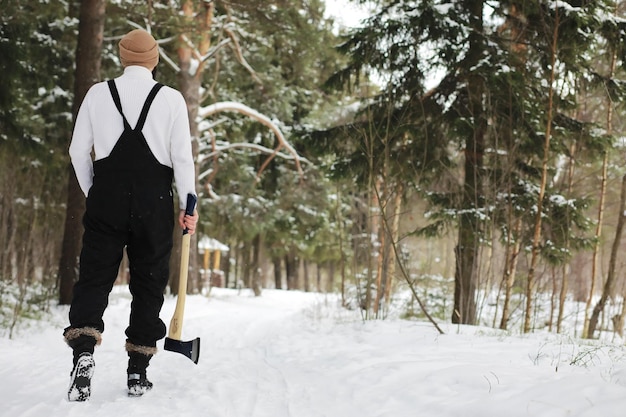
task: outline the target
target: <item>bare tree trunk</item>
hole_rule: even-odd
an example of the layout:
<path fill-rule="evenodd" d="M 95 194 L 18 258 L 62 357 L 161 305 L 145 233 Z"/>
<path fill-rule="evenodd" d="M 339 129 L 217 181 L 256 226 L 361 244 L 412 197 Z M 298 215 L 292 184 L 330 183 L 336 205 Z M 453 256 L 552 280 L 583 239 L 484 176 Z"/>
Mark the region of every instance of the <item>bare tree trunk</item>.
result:
<path fill-rule="evenodd" d="M 238 242 L 235 246 L 235 251 L 234 255 L 235 261 L 234 270 L 234 283 L 233 288 L 239 288 L 241 279 L 240 275 L 242 272 L 241 261 L 242 257 L 242 253 L 244 250 L 245 246 L 242 242 Z"/>
<path fill-rule="evenodd" d="M 620 312 L 612 318 L 614 333 L 618 335 L 623 339 L 624 327 L 624 321 L 626 310 L 626 295 L 622 287 L 622 302 Z"/>
<path fill-rule="evenodd" d="M 401 275 L 409 287 L 413 297 L 412 301 L 415 300 L 419 305 L 421 310 L 428 320 L 430 321 L 440 334 L 444 334 L 443 332 L 431 315 L 430 315 L 421 299 L 415 290 L 415 286 L 410 277 L 403 263 L 399 262 L 398 261 L 397 265 Z M 391 232 L 392 228 L 387 220 L 385 216 L 381 217 L 383 224 L 384 229 L 386 230 L 389 235 L 393 235 Z M 396 241 L 392 239 L 391 244 L 391 248 L 393 252 L 396 259 L 400 258 L 398 257 L 398 246 Z"/>
<path fill-rule="evenodd" d="M 376 264 L 376 271 L 375 282 L 376 292 L 374 300 L 373 312 L 375 317 L 378 317 L 380 302 L 383 296 L 383 278 L 385 270 L 385 266 L 386 236 L 385 229 L 380 226 L 381 221 L 372 222 L 377 229 L 375 232 L 378 237 L 378 245 Z M 376 188 L 374 198 L 379 218 L 387 220 L 387 197 L 386 193 L 387 187 L 383 179 L 379 179 L 375 185 Z"/>
<path fill-rule="evenodd" d="M 294 249 L 291 249 L 290 252 L 285 255 L 285 265 L 287 280 L 287 290 L 297 290 L 297 283 L 298 279 L 297 274 L 297 260 Z"/>
<path fill-rule="evenodd" d="M 319 292 L 323 292 L 322 287 L 322 264 L 318 262 L 316 264 L 316 291 Z"/>
<path fill-rule="evenodd" d="M 502 318 L 500 324 L 500 329 L 506 330 L 508 327 L 508 323 L 510 316 L 510 306 L 512 295 L 512 290 L 516 274 L 521 244 L 521 240 L 520 235 L 522 223 L 521 218 L 517 218 L 514 225 L 510 224 L 513 230 L 509 230 L 507 237 L 507 245 L 509 248 L 507 251 L 504 274 L 505 292 L 505 296 L 503 304 Z M 515 242 L 511 244 L 512 240 Z"/>
<path fill-rule="evenodd" d="M 549 330 L 552 331 L 554 324 L 554 311 L 557 304 L 555 300 L 558 292 L 558 310 L 556 322 L 556 326 L 557 332 L 560 332 L 563 318 L 563 310 L 567 293 L 568 279 L 568 274 L 567 263 L 563 263 L 560 289 L 559 288 L 556 270 L 553 266 L 552 271 L 552 291 L 550 299 L 550 318 L 548 324 Z M 569 159 L 566 179 L 567 183 L 567 198 L 571 198 L 574 181 L 574 172 L 577 146 L 575 142 L 570 145 Z M 568 229 L 563 239 L 562 247 L 566 250 L 570 250 L 570 234 Z M 565 224 L 570 224 L 570 209 L 566 206 L 565 215 Z"/>
<path fill-rule="evenodd" d="M 396 188 L 394 207 L 394 215 L 391 226 L 391 245 L 399 243 L 399 224 L 402 206 L 402 196 L 404 187 L 400 183 Z M 388 253 L 388 264 L 389 266 L 386 274 L 385 287 L 385 301 L 387 305 L 389 304 L 391 293 L 396 271 L 396 263 L 399 262 L 392 247 Z"/>
<path fill-rule="evenodd" d="M 487 122 L 483 107 L 484 91 L 484 81 L 482 77 L 476 74 L 471 74 L 468 78 L 468 103 L 469 117 L 474 121 L 473 131 L 466 137 L 464 154 L 465 158 L 463 187 L 461 207 L 462 211 L 459 215 L 458 242 L 455 249 L 456 259 L 454 294 L 454 308 L 452 314 L 452 322 L 460 324 L 476 324 L 476 290 L 479 244 L 481 225 L 475 211 L 482 206 L 482 174 L 484 146 Z M 465 64 L 470 67 L 476 64 L 482 57 L 484 49 L 483 38 L 483 10 L 484 2 L 480 0 L 465 0 L 465 5 L 470 14 L 470 25 L 472 29 L 469 36 L 469 45 L 468 58 Z"/>
<path fill-rule="evenodd" d="M 546 128 L 544 145 L 543 150 L 542 174 L 537 203 L 537 212 L 535 222 L 532 245 L 531 258 L 527 279 L 526 294 L 526 304 L 524 318 L 523 331 L 526 333 L 531 330 L 532 316 L 532 309 L 535 287 L 535 269 L 538 261 L 539 253 L 539 248 L 541 237 L 543 201 L 547 184 L 548 167 L 553 111 L 554 84 L 556 77 L 556 61 L 558 37 L 558 30 L 560 22 L 560 14 L 558 8 L 555 11 L 556 15 L 553 33 L 551 56 L 551 70 L 549 84 L 549 96 L 547 106 Z"/>
<path fill-rule="evenodd" d="M 329 261 L 327 262 L 328 266 L 327 269 L 328 273 L 328 277 L 327 279 L 325 292 L 330 292 L 330 293 L 334 292 L 335 286 L 335 261 Z"/>
<path fill-rule="evenodd" d="M 282 289 L 282 276 L 281 263 L 281 259 L 278 257 L 274 257 L 273 256 L 272 261 L 274 268 L 274 273 L 275 289 Z"/>
<path fill-rule="evenodd" d="M 302 259 L 301 263 L 302 265 L 304 284 L 304 291 L 306 292 L 310 292 L 311 290 L 310 282 L 309 269 L 309 265 L 307 260 L 303 259 Z"/>
<path fill-rule="evenodd" d="M 621 240 L 621 232 L 623 227 L 624 217 L 624 204 L 626 189 L 626 175 L 622 181 L 622 193 L 620 197 L 620 209 L 616 234 L 613 244 L 608 274 L 601 298 L 596 305 L 589 321 L 587 319 L 595 290 L 597 263 L 600 241 L 601 229 L 603 224 L 604 202 L 606 193 L 607 179 L 608 155 L 608 149 L 604 154 L 598 214 L 598 222 L 596 230 L 596 242 L 594 248 L 594 253 L 592 267 L 592 279 L 590 291 L 586 304 L 585 317 L 585 324 L 583 328 L 583 338 L 592 338 L 596 329 L 598 317 L 601 311 L 603 311 L 606 301 L 612 294 L 615 284 L 615 266 L 617 253 L 617 249 Z M 607 117 L 606 122 L 608 135 L 612 132 L 613 104 L 611 98 L 607 96 Z M 617 59 L 617 55 L 616 51 L 612 51 L 611 60 L 608 79 L 612 79 L 615 73 Z M 618 4 L 616 1 L 615 10 L 617 16 Z"/>
<path fill-rule="evenodd" d="M 510 200 L 507 209 L 507 232 L 505 246 L 504 268 L 501 287 L 504 286 L 504 294 L 503 309 L 500 324 L 500 329 L 507 329 L 510 316 L 512 291 L 516 275 L 522 238 L 521 234 L 522 226 L 522 219 L 516 215 L 513 203 Z M 518 23 L 527 20 L 518 6 L 512 5 L 509 10 L 509 14 L 502 25 L 498 29 L 498 33 L 502 36 L 506 36 L 505 33 L 510 33 L 507 37 L 511 43 L 511 51 L 522 64 L 527 61 L 527 42 L 525 38 L 525 26 Z M 505 142 L 511 148 L 506 154 L 511 155 L 516 154 L 513 127 L 509 126 L 503 131 Z M 503 167 L 504 170 L 512 170 L 515 165 L 514 161 L 508 160 Z M 512 190 L 512 183 L 508 184 L 509 194 Z M 512 178 L 509 171 L 507 177 Z M 510 95 L 511 103 L 513 97 Z"/>
<path fill-rule="evenodd" d="M 563 319 L 569 279 L 569 264 L 564 262 L 562 269 L 562 276 L 559 297 L 558 310 L 556 328 L 557 333 L 560 333 Z M 568 170 L 567 185 L 567 189 L 568 199 L 571 195 L 573 190 L 575 165 L 575 156 L 577 148 L 575 143 L 570 146 L 570 154 Z M 565 237 L 563 247 L 569 250 L 570 246 L 569 232 Z M 570 211 L 568 206 L 566 209 L 566 224 L 570 223 L 569 215 Z M 552 331 L 552 319 L 550 329 Z"/>
<path fill-rule="evenodd" d="M 554 314 L 556 307 L 557 303 L 556 302 L 556 298 L 558 291 L 556 268 L 554 265 L 551 269 L 551 277 L 552 289 L 550 299 L 550 312 L 548 322 L 548 331 L 552 331 L 554 323 Z"/>
<path fill-rule="evenodd" d="M 255 296 L 260 296 L 262 291 L 262 269 L 260 263 L 260 257 L 261 237 L 259 233 L 253 238 L 252 245 L 251 280 L 250 286 L 253 291 Z"/>
<path fill-rule="evenodd" d="M 5 174 L 0 191 L 0 206 L 2 210 L 0 218 L 2 229 L 0 229 L 0 246 L 1 250 L 0 263 L 0 279 L 7 279 L 12 276 L 13 262 L 17 245 L 16 243 L 19 215 L 14 203 L 16 195 L 17 184 L 18 182 L 14 176 L 10 175 L 13 167 L 10 161 L 2 161 L 3 174 Z"/>
<path fill-rule="evenodd" d="M 241 286 L 244 287 L 251 288 L 252 273 L 252 250 L 250 244 L 245 241 L 242 245 L 240 252 L 241 266 L 242 271 L 241 274 Z"/>
<path fill-rule="evenodd" d="M 607 279 L 604 286 L 602 294 L 595 306 L 589 322 L 588 331 L 585 337 L 592 338 L 596 329 L 599 317 L 603 311 L 607 301 L 613 294 L 617 278 L 616 269 L 616 264 L 619 253 L 624 224 L 626 220 L 626 216 L 624 212 L 626 209 L 626 174 L 622 179 L 622 183 L 620 199 L 619 215 L 612 247 L 608 270 Z"/>
<path fill-rule="evenodd" d="M 232 257 L 231 255 L 232 251 L 228 250 L 230 251 L 226 252 L 225 256 L 222 261 L 222 265 L 224 265 L 222 268 L 224 275 L 224 288 L 231 288 L 230 281 L 231 265 L 231 261 Z"/>
<path fill-rule="evenodd" d="M 376 243 L 373 238 L 367 238 L 367 267 L 365 283 L 362 288 L 364 293 L 362 309 L 365 313 L 365 318 L 370 319 L 373 312 L 373 306 L 376 296 L 372 291 L 378 278 L 378 267 L 380 256 L 375 256 L 375 253 L 379 253 L 376 249 L 376 245 L 380 244 L 381 223 L 383 219 L 380 212 L 379 191 L 379 180 L 374 172 L 373 163 L 373 152 L 371 149 L 373 138 L 369 136 L 368 141 L 370 159 L 369 176 L 369 183 L 367 199 L 368 203 L 367 210 L 368 208 L 367 236 L 378 236 Z"/>
<path fill-rule="evenodd" d="M 493 248 L 496 247 L 497 239 L 494 233 L 492 233 L 493 228 L 491 227 L 486 230 L 484 240 L 486 241 L 490 240 L 491 244 L 481 247 L 479 256 L 482 261 L 477 270 L 477 295 L 476 322 L 480 324 L 482 315 L 485 304 L 489 302 L 493 280 L 494 268 L 494 261 L 496 253 Z"/>
<path fill-rule="evenodd" d="M 566 303 L 569 284 L 569 272 L 570 268 L 569 264 L 565 263 L 562 267 L 562 277 L 560 290 L 559 295 L 559 308 L 558 312 L 557 321 L 556 332 L 561 333 Z"/>
<path fill-rule="evenodd" d="M 100 73 L 106 1 L 102 0 L 83 0 L 80 4 L 80 16 L 78 40 L 76 55 L 73 113 L 74 120 L 84 97 L 91 86 L 100 80 Z M 85 208 L 85 199 L 79 185 L 72 167 L 69 167 L 67 197 L 67 207 L 59 269 L 59 304 L 71 304 L 73 284 L 78 280 L 78 262 L 83 231 L 82 218 Z"/>
<path fill-rule="evenodd" d="M 341 204 L 342 196 L 340 191 L 338 188 L 337 193 L 336 204 L 337 224 L 339 225 L 338 236 L 339 258 L 340 280 L 340 289 L 342 306 L 346 306 L 345 287 L 346 278 L 344 248 L 344 225 Z M 328 287 L 330 292 L 334 290 L 334 263 L 332 263 L 329 272 L 329 282 Z"/>
<path fill-rule="evenodd" d="M 585 315 L 582 334 L 582 338 L 593 337 L 593 330 L 595 330 L 595 322 L 594 324 L 594 328 L 589 334 L 590 326 L 590 315 L 593 298 L 596 290 L 597 280 L 597 270 L 600 254 L 600 242 L 602 229 L 607 183 L 608 157 L 608 151 L 605 151 L 603 159 L 601 180 L 599 201 L 598 204 L 598 215 L 596 227 L 594 248 L 593 252 L 590 288 L 586 302 Z M 612 108 L 609 103 L 609 112 Z"/>
<path fill-rule="evenodd" d="M 180 45 L 177 51 L 178 55 L 180 71 L 178 73 L 180 90 L 186 101 L 192 141 L 192 150 L 195 162 L 197 161 L 199 129 L 198 122 L 198 114 L 200 103 L 200 94 L 205 66 L 204 62 L 195 67 L 193 63 L 196 51 L 186 42 L 186 38 L 199 39 L 196 48 L 200 55 L 205 55 L 210 47 L 210 38 L 215 2 L 202 2 L 199 13 L 195 8 L 193 1 L 188 0 L 183 3 L 182 8 L 183 14 L 191 26 L 198 29 L 194 36 L 181 35 Z M 197 249 L 197 234 L 191 236 L 189 260 L 188 292 L 198 292 L 200 285 Z M 174 245 L 170 262 L 170 288 L 174 294 L 178 286 L 178 274 L 180 263 L 180 233 L 176 227 Z M 201 189 L 196 175 L 196 191 Z M 201 199 L 198 199 L 198 211 L 201 212 L 200 205 Z M 196 172 L 198 172 L 198 167 L 196 162 Z"/>

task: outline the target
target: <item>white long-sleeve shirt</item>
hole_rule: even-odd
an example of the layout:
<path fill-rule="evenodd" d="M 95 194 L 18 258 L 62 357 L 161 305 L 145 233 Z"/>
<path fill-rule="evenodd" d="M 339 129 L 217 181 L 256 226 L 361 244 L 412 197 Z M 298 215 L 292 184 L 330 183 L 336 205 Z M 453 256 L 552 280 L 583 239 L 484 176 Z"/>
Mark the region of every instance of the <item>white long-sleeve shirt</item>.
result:
<path fill-rule="evenodd" d="M 162 164 L 173 168 L 175 185 L 179 195 L 179 207 L 185 209 L 187 193 L 195 193 L 195 175 L 188 115 L 185 101 L 181 93 L 165 85 L 157 94 L 150 108 L 142 132 L 155 158 Z M 101 82 L 92 86 L 87 93 L 79 109 L 69 150 L 70 157 L 81 188 L 86 197 L 93 183 L 93 163 L 91 153 L 93 148 L 96 160 L 106 158 L 111 152 L 124 129 L 122 117 L 116 107 L 106 82 Z M 131 128 L 135 127 L 145 100 L 155 83 L 149 70 L 141 66 L 129 66 L 124 69 L 123 75 L 115 79 L 121 102 L 123 112 Z"/>

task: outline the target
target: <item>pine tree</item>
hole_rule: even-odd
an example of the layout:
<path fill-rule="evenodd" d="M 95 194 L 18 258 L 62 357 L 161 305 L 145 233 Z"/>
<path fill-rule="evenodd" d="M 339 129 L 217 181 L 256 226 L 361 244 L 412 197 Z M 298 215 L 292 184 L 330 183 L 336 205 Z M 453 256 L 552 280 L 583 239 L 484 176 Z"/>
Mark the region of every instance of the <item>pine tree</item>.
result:
<path fill-rule="evenodd" d="M 559 250 L 547 244 L 546 230 L 560 228 L 570 234 L 589 225 L 577 215 L 550 217 L 559 210 L 558 205 L 550 203 L 560 192 L 545 180 L 552 173 L 557 159 L 568 151 L 562 142 L 570 135 L 594 141 L 592 125 L 571 117 L 576 101 L 571 88 L 555 88 L 568 85 L 568 80 L 591 74 L 591 68 L 584 59 L 586 51 L 594 46 L 592 34 L 602 27 L 604 3 L 501 2 L 465 1 L 457 2 L 431 1 L 421 2 L 397 0 L 384 2 L 379 12 L 349 37 L 342 49 L 350 58 L 350 64 L 330 81 L 346 86 L 369 74 L 377 74 L 383 81 L 380 93 L 369 99 L 369 104 L 352 126 L 327 132 L 328 139 L 352 133 L 352 146 L 362 140 L 357 132 L 366 132 L 374 144 L 391 148 L 392 161 L 402 168 L 388 171 L 405 181 L 421 184 L 431 202 L 442 209 L 431 216 L 432 224 L 421 232 L 437 232 L 447 225 L 456 224 L 458 235 L 456 254 L 455 295 L 453 322 L 476 324 L 476 291 L 480 283 L 481 249 L 491 233 L 503 232 L 510 262 L 504 275 L 510 285 L 519 248 L 530 244 L 535 260 L 531 263 L 527 286 L 527 309 L 530 314 L 534 283 L 533 272 L 538 254 L 547 259 Z M 382 157 L 366 163 L 364 153 L 357 145 L 351 148 L 342 143 L 343 148 L 329 146 L 330 151 L 340 155 L 346 169 L 372 169 L 378 176 L 382 171 Z M 435 70 L 444 73 L 433 88 L 426 88 Z M 584 199 L 571 204 L 579 213 L 587 207 Z M 554 21 L 559 14 L 561 18 L 559 26 Z M 601 137 L 594 142 L 608 144 Z M 374 156 L 385 153 L 369 150 Z M 381 127 L 369 131 L 365 126 Z M 557 49 L 552 45 L 555 33 Z"/>
<path fill-rule="evenodd" d="M 76 23 L 71 18 L 73 11 L 66 3 L 1 1 L 2 12 L 0 19 L 0 68 L 3 84 L 0 95 L 0 175 L 4 179 L 0 184 L 0 242 L 5 249 L 0 256 L 0 277 L 10 282 L 28 286 L 44 281 L 47 286 L 53 287 L 58 253 L 58 236 L 62 228 L 64 208 L 58 198 L 64 195 L 63 181 L 58 181 L 66 175 L 66 140 L 71 129 L 71 68 L 74 57 L 73 42 Z"/>
<path fill-rule="evenodd" d="M 81 2 L 79 16 L 79 24 L 78 41 L 76 55 L 76 68 L 74 80 L 74 92 L 73 117 L 75 118 L 81 103 L 89 88 L 100 79 L 101 56 L 105 14 L 105 0 L 90 0 Z M 82 233 L 82 216 L 85 206 L 85 201 L 72 167 L 70 167 L 67 194 L 67 208 L 59 270 L 60 304 L 71 304 L 72 286 L 78 279 L 76 264 L 80 250 L 80 245 Z"/>

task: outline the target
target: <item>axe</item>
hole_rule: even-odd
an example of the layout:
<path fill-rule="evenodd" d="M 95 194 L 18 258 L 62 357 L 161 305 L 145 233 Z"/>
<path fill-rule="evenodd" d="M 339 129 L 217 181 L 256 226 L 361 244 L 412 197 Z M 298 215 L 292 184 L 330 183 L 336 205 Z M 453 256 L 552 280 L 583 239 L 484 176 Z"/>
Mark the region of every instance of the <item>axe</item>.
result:
<path fill-rule="evenodd" d="M 187 229 L 183 231 L 181 255 L 179 283 L 176 306 L 170 324 L 168 337 L 165 338 L 164 349 L 169 351 L 181 353 L 197 364 L 199 359 L 200 347 L 200 339 L 199 337 L 191 341 L 181 341 L 182 325 L 187 287 L 187 283 L 190 241 L 190 236 Z M 193 215 L 197 199 L 195 195 L 188 193 L 185 213 L 188 215 Z"/>

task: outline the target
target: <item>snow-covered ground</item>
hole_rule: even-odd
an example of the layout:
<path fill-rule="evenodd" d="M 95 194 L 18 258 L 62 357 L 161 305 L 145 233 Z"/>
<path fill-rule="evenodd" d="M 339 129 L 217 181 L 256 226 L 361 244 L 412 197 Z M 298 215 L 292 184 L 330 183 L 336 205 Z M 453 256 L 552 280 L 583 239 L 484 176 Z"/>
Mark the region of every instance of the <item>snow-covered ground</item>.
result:
<path fill-rule="evenodd" d="M 441 336 L 429 323 L 391 319 L 363 322 L 358 312 L 341 309 L 333 295 L 267 290 L 257 299 L 248 292 L 214 288 L 210 296 L 188 295 L 182 339 L 202 338 L 201 353 L 197 366 L 181 354 L 160 350 L 147 370 L 155 389 L 139 399 L 126 396 L 124 335 L 130 300 L 127 287 L 115 287 L 105 317 L 106 329 L 102 346 L 97 348 L 91 401 L 72 404 L 65 399 L 71 364 L 71 352 L 60 335 L 66 323 L 67 307 L 55 307 L 45 321 L 22 327 L 14 338 L 0 337 L 0 416 L 21 417 L 85 416 L 258 417 L 403 417 L 567 416 L 606 417 L 626 415 L 626 350 L 622 343 L 580 341 L 552 334 L 512 335 L 488 328 L 441 324 L 446 334 Z M 175 299 L 169 296 L 161 314 L 167 325 L 174 309 Z"/>

